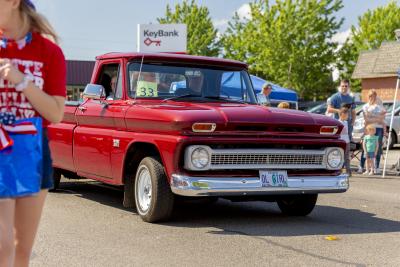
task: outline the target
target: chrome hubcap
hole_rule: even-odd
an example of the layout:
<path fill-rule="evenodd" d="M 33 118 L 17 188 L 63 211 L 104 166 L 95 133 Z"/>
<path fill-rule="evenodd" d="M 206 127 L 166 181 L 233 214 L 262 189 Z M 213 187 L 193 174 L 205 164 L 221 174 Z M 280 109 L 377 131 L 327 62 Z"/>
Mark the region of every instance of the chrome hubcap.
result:
<path fill-rule="evenodd" d="M 145 166 L 141 166 L 138 173 L 137 193 L 138 203 L 142 212 L 146 213 L 148 210 L 151 204 L 152 190 L 151 178 L 150 173 L 147 167 Z"/>

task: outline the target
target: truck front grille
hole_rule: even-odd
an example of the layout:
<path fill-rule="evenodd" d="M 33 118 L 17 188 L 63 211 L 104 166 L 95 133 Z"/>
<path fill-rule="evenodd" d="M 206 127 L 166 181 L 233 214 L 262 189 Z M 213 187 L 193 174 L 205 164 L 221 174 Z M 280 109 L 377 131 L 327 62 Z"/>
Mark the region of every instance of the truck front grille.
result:
<path fill-rule="evenodd" d="M 306 165 L 321 165 L 323 162 L 323 155 L 282 155 L 260 154 L 237 154 L 233 155 L 227 154 L 213 154 L 211 157 L 211 166 L 226 165 L 263 165 L 265 164 L 270 165 L 291 165 L 295 164 Z"/>
<path fill-rule="evenodd" d="M 302 150 L 280 149 L 212 149 L 211 156 L 210 169 L 281 169 L 279 168 L 288 169 L 326 169 L 325 159 L 324 161 L 325 151 L 323 150 Z"/>

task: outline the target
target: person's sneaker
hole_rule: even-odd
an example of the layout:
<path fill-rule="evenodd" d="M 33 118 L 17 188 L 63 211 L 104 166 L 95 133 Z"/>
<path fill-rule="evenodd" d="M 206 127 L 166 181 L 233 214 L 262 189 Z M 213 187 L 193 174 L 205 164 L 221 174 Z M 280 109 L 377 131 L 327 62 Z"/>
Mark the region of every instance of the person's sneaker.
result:
<path fill-rule="evenodd" d="M 382 172 L 383 171 L 379 168 L 375 169 L 374 170 L 374 174 L 381 174 Z"/>
<path fill-rule="evenodd" d="M 374 175 L 374 171 L 371 170 L 368 175 L 371 175 L 369 176 Z"/>
<path fill-rule="evenodd" d="M 357 170 L 357 171 L 358 174 L 362 174 L 363 172 L 363 168 L 362 168 L 359 166 Z"/>
<path fill-rule="evenodd" d="M 366 175 L 370 174 L 369 173 L 367 169 L 363 174 Z"/>

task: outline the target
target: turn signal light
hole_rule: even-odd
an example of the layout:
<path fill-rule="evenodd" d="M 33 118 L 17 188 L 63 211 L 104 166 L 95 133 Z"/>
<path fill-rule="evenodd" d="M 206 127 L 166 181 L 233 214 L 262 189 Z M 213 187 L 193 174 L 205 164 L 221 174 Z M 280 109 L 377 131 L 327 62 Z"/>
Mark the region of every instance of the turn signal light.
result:
<path fill-rule="evenodd" d="M 336 126 L 322 126 L 320 129 L 320 134 L 327 135 L 333 135 L 337 133 L 338 129 L 338 127 Z"/>
<path fill-rule="evenodd" d="M 214 132 L 216 128 L 216 124 L 214 123 L 194 123 L 192 126 L 192 131 L 195 132 Z"/>

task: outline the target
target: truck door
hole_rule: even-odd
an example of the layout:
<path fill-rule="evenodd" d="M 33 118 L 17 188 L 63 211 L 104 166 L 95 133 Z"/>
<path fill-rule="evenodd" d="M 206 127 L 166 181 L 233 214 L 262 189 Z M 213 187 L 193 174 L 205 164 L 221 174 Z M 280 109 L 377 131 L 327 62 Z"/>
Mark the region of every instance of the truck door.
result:
<path fill-rule="evenodd" d="M 77 172 L 84 176 L 105 180 L 112 179 L 111 157 L 111 153 L 113 146 L 113 134 L 116 128 L 114 117 L 115 109 L 109 109 L 109 100 L 100 100 L 88 99 L 78 107 L 76 117 L 78 126 L 75 131 L 74 140 L 74 162 Z M 95 79 L 95 84 L 101 84 L 105 89 L 108 98 L 115 96 L 115 90 L 113 87 L 115 83 L 115 79 L 118 78 L 118 71 L 121 64 L 118 59 L 117 61 L 106 61 L 101 63 L 98 68 L 100 70 Z"/>

